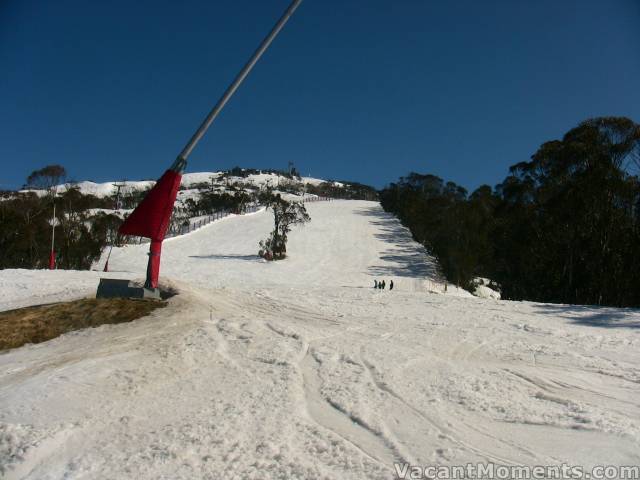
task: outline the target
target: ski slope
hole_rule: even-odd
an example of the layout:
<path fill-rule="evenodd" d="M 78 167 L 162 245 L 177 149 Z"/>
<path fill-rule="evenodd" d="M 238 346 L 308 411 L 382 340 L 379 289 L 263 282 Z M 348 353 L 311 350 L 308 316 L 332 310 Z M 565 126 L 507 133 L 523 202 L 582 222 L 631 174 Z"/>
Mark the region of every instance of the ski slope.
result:
<path fill-rule="evenodd" d="M 328 204 L 308 203 L 307 207 L 313 220 L 304 226 L 294 228 L 290 235 L 290 244 L 287 261 L 281 262 L 267 262 L 257 257 L 259 241 L 266 238 L 273 227 L 273 215 L 263 210 L 253 214 L 229 217 L 186 235 L 170 239 L 164 242 L 161 274 L 174 279 L 214 288 L 231 287 L 271 288 L 276 287 L 366 287 L 373 286 L 373 279 L 394 276 L 398 288 L 407 290 L 420 289 L 423 278 L 435 276 L 435 264 L 422 249 L 417 249 L 407 229 L 398 225 L 395 219 L 380 211 L 369 202 L 333 201 Z M 114 249 L 109 262 L 111 270 L 120 270 L 144 276 L 146 269 L 146 254 L 149 245 L 143 245 Z M 103 259 L 97 265 L 103 266 Z"/>
<path fill-rule="evenodd" d="M 395 476 L 394 462 L 423 466 L 492 462 L 503 465 L 638 465 L 640 461 L 640 313 L 636 311 L 478 299 L 450 287 L 445 294 L 427 293 L 438 285 L 434 262 L 396 221 L 372 202 L 337 201 L 308 204 L 312 223 L 291 233 L 287 260 L 268 264 L 256 257 L 257 244 L 270 230 L 272 220 L 269 211 L 228 218 L 164 243 L 161 280 L 181 293 L 169 300 L 169 306 L 135 322 L 74 332 L 53 340 L 0 354 L 0 475 L 8 479 L 220 479 L 389 479 Z M 0 271 L 0 309 L 90 295 L 95 291 L 101 272 Z M 146 265 L 146 245 L 113 249 L 108 277 L 143 278 Z M 394 291 L 373 290 L 373 279 L 395 280 Z"/>

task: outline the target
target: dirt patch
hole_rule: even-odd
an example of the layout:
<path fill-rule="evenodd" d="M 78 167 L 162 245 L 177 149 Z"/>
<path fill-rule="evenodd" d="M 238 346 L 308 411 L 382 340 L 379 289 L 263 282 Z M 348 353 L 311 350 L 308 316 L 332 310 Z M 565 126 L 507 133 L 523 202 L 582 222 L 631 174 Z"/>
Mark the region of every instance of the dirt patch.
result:
<path fill-rule="evenodd" d="M 95 327 L 105 324 L 115 324 L 128 322 L 145 316 L 157 308 L 162 308 L 166 306 L 166 302 L 157 300 L 141 299 L 111 298 L 107 299 L 85 299 L 68 302 L 28 307 L 4 312 L 0 312 L 0 351 L 21 346 L 28 343 L 39 343 L 49 340 L 67 332 L 90 327 Z"/>

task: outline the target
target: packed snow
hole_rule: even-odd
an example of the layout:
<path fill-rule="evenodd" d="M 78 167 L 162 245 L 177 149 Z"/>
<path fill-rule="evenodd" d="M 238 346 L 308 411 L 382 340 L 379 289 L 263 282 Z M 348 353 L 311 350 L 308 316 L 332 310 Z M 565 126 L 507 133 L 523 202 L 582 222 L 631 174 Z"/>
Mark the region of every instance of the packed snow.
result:
<path fill-rule="evenodd" d="M 634 310 L 513 302 L 476 298 L 443 283 L 438 277 L 435 263 L 402 226 L 374 202 L 337 201 L 308 204 L 312 223 L 291 232 L 287 260 L 268 263 L 256 257 L 258 241 L 267 235 L 273 223 L 269 211 L 226 218 L 164 243 L 161 282 L 178 290 L 167 307 L 135 322 L 74 332 L 41 344 L 22 347 L 0 354 L 0 472 L 6 479 L 390 479 L 397 474 L 393 463 L 421 466 L 492 462 L 502 465 L 638 465 L 640 461 L 640 313 Z M 0 309 L 93 295 L 100 277 L 143 278 L 146 265 L 146 245 L 113 249 L 109 272 L 0 270 Z M 394 281 L 393 291 L 373 289 L 374 280 Z"/>

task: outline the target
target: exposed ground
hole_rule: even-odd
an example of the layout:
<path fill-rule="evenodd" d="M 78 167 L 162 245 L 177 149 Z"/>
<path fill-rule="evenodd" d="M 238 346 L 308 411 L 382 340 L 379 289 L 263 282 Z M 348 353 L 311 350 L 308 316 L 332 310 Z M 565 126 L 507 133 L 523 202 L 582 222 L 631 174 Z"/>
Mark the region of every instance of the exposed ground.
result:
<path fill-rule="evenodd" d="M 85 299 L 46 305 L 35 306 L 0 312 L 0 351 L 19 347 L 28 343 L 38 343 L 53 339 L 65 333 L 91 327 L 97 327 L 104 324 L 115 324 L 128 322 L 145 316 L 154 310 L 166 306 L 164 302 L 151 300 L 133 299 L 117 299 Z"/>

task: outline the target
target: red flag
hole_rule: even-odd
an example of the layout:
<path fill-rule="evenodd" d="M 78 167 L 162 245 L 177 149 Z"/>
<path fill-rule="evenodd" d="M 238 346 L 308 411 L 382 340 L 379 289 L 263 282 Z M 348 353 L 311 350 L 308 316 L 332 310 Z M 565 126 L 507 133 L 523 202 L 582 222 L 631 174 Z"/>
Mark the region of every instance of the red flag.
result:
<path fill-rule="evenodd" d="M 142 201 L 119 228 L 120 233 L 126 235 L 134 235 L 149 238 L 153 241 L 158 242 L 162 242 L 166 233 L 169 223 L 177 193 L 181 181 L 182 175 L 171 169 L 166 171 L 163 175 Z"/>

